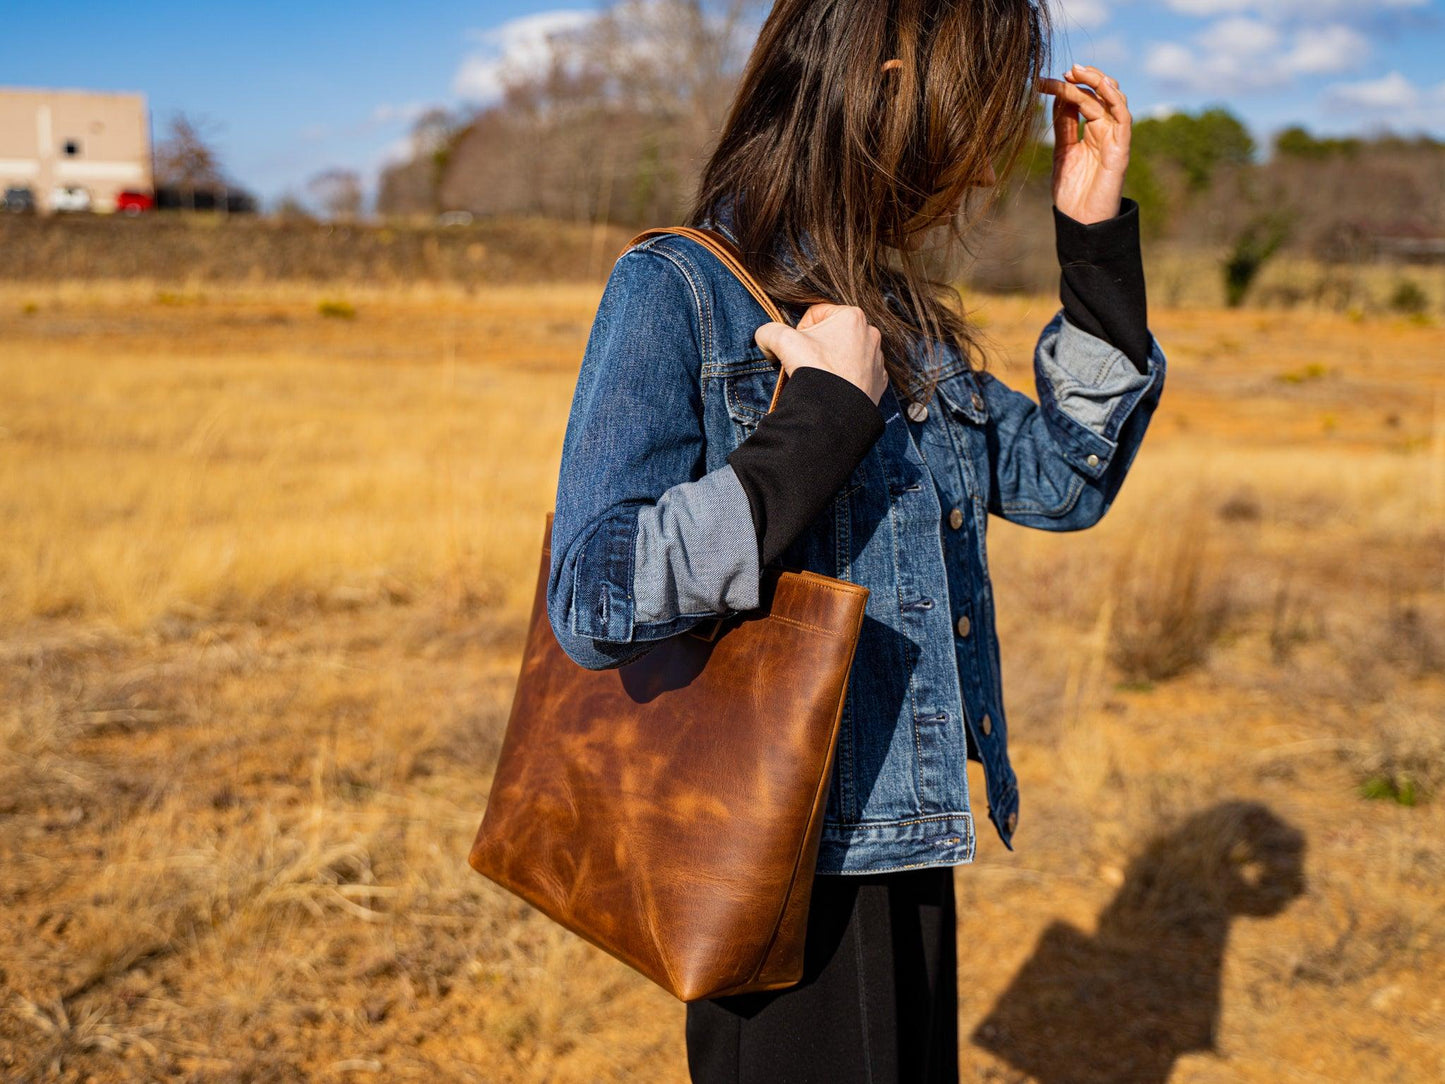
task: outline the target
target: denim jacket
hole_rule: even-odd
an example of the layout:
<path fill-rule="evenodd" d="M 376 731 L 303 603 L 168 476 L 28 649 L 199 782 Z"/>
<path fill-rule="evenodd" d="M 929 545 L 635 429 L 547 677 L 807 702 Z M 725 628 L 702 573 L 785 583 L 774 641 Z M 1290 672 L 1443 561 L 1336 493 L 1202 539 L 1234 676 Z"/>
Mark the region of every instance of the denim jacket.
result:
<path fill-rule="evenodd" d="M 858 873 L 973 862 L 976 840 L 965 761 L 977 758 L 984 770 L 989 818 L 1010 851 L 1020 809 L 1017 781 L 1009 759 L 999 649 L 986 549 L 988 516 L 1050 531 L 1077 531 L 1097 523 L 1116 496 L 1159 402 L 1166 358 L 1151 333 L 1147 366 L 1142 374 L 1121 350 L 1071 323 L 1061 308 L 1044 327 L 1032 355 L 1038 402 L 987 374 L 974 372 L 952 346 L 932 400 L 910 412 L 890 385 L 879 402 L 885 429 L 829 505 L 783 553 L 781 566 L 813 570 L 871 588 L 849 682 L 816 865 L 819 873 Z M 624 252 L 611 271 L 586 345 L 564 439 L 554 517 L 547 601 L 550 624 L 569 657 L 590 669 L 617 667 L 702 620 L 739 613 L 759 605 L 760 557 L 747 496 L 726 458 L 767 412 L 779 369 L 752 340 L 767 314 L 713 256 L 691 240 L 668 234 L 650 238 Z M 732 236 L 727 208 L 706 223 Z"/>

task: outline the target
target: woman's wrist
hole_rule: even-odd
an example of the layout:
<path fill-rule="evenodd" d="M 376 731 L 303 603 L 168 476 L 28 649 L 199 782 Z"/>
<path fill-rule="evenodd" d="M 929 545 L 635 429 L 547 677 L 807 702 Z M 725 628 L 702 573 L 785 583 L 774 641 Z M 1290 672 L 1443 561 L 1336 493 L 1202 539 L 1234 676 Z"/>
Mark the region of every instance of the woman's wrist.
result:
<path fill-rule="evenodd" d="M 802 366 L 789 375 L 774 407 L 727 457 L 747 493 L 758 537 L 760 566 L 777 558 L 812 522 L 856 468 L 885 428 L 880 410 L 865 391 L 837 373 L 815 366 Z"/>
<path fill-rule="evenodd" d="M 1141 373 L 1146 369 L 1150 350 L 1147 320 L 1147 304 L 1139 229 L 1139 207 L 1136 201 L 1123 196 L 1117 216 L 1094 223 L 1081 223 L 1054 206 L 1056 247 L 1060 268 L 1060 298 L 1067 317 L 1077 326 L 1122 350 Z"/>

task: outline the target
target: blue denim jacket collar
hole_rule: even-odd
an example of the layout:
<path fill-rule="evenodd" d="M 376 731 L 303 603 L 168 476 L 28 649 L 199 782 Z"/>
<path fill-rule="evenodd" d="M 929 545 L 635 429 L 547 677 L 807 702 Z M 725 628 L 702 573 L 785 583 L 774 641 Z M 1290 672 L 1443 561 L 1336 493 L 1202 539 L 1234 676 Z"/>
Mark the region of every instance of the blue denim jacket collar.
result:
<path fill-rule="evenodd" d="M 742 194 L 730 193 L 719 200 L 706 217 L 704 224 L 715 227 L 735 245 L 741 244 L 736 228 L 737 205 L 743 198 Z M 785 269 L 795 273 L 800 270 L 791 247 L 783 237 L 778 237 L 773 250 Z M 798 240 L 805 260 L 812 255 L 811 237 L 805 232 Z M 802 314 L 791 306 L 782 306 L 786 309 L 792 308 L 797 316 Z"/>

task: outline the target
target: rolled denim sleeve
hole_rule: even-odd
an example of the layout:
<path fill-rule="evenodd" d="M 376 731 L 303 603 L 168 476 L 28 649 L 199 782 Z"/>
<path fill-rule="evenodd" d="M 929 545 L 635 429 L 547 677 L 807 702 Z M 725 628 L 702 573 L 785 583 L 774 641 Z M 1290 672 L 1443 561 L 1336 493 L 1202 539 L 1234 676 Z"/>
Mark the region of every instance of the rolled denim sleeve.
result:
<path fill-rule="evenodd" d="M 642 654 L 662 638 L 684 630 L 703 619 L 754 608 L 759 604 L 758 540 L 747 494 L 730 464 L 706 472 L 700 377 L 708 341 L 702 298 L 687 267 L 666 251 L 644 246 L 630 250 L 614 264 L 588 338 L 564 437 L 554 517 L 547 599 L 549 621 L 564 651 L 579 664 L 595 670 L 616 666 Z"/>
<path fill-rule="evenodd" d="M 1035 346 L 1033 367 L 1038 403 L 986 373 L 979 376 L 989 415 L 990 466 L 990 510 L 1006 520 L 1053 531 L 1081 530 L 1097 522 L 1113 502 L 1135 457 L 1162 394 L 1167 360 L 1153 333 L 1148 333 L 1148 357 L 1142 372 L 1119 347 L 1073 324 L 1062 307 L 1044 328 Z"/>

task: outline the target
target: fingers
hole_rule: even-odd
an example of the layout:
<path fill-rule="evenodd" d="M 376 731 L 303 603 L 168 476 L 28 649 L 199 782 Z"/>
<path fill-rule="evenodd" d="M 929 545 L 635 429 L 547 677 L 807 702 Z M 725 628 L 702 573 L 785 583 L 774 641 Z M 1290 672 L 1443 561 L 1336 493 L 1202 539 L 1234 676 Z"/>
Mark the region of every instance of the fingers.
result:
<path fill-rule="evenodd" d="M 1052 110 L 1052 124 L 1054 132 L 1054 149 L 1056 154 L 1079 141 L 1078 123 L 1079 117 L 1079 110 L 1063 96 L 1069 85 L 1060 80 L 1049 78 L 1039 80 L 1041 92 L 1055 95 Z"/>
<path fill-rule="evenodd" d="M 861 344 L 875 363 L 882 365 L 882 332 L 870 322 L 860 307 L 819 303 L 809 307 L 795 328 L 773 320 L 763 324 L 754 333 L 755 341 L 767 358 L 779 361 L 789 374 L 799 365 L 822 364 L 826 369 L 841 363 L 840 375 L 849 376 L 849 366 L 855 365 Z M 820 352 L 833 361 L 819 362 Z"/>
<path fill-rule="evenodd" d="M 1119 87 L 1117 80 L 1091 65 L 1077 65 L 1064 77 L 1076 79 L 1094 89 L 1105 102 L 1112 106 L 1127 107 L 1127 98 Z"/>
<path fill-rule="evenodd" d="M 815 303 L 806 310 L 796 326 L 800 331 L 818 324 L 829 317 L 834 315 L 845 307 L 829 303 Z"/>
<path fill-rule="evenodd" d="M 807 326 L 816 326 L 826 321 L 837 320 L 860 326 L 867 324 L 867 318 L 862 309 L 855 306 L 842 305 L 820 302 L 812 305 L 806 310 L 798 327 L 803 327 L 805 321 Z"/>
<path fill-rule="evenodd" d="M 771 321 L 762 325 L 756 330 L 754 338 L 757 345 L 770 360 L 781 360 L 780 352 L 786 350 L 789 342 L 793 339 L 802 337 L 800 332 L 786 324 Z"/>
<path fill-rule="evenodd" d="M 807 309 L 796 326 L 799 331 L 813 329 L 826 322 L 835 320 L 844 323 L 850 323 L 859 329 L 868 324 L 867 317 L 860 308 L 829 303 L 816 303 Z"/>
<path fill-rule="evenodd" d="M 1075 79 L 1093 89 L 1108 108 L 1110 114 L 1120 125 L 1129 125 L 1132 119 L 1127 106 L 1127 97 L 1120 88 L 1118 82 L 1095 67 L 1075 64 L 1075 68 L 1065 75 L 1065 79 Z"/>
<path fill-rule="evenodd" d="M 780 344 L 786 349 L 792 335 L 784 333 L 805 331 L 816 327 L 830 317 L 840 314 L 848 306 L 840 305 L 832 305 L 819 301 L 817 305 L 808 305 L 808 309 L 798 320 L 798 325 L 794 327 L 774 321 L 768 322 L 753 333 L 753 339 L 766 356 L 777 362 L 777 348 Z"/>
<path fill-rule="evenodd" d="M 1089 90 L 1066 82 L 1061 82 L 1056 99 L 1056 110 L 1060 109 L 1060 102 L 1076 108 L 1078 114 L 1082 115 L 1086 121 L 1100 120 L 1108 117 L 1108 111 L 1104 103 Z"/>
<path fill-rule="evenodd" d="M 1118 80 L 1088 65 L 1075 65 L 1078 71 L 1072 72 L 1072 77 L 1091 86 L 1107 108 L 1111 118 L 1126 139 L 1133 128 L 1134 119 L 1129 110 L 1129 99 L 1118 87 Z"/>

